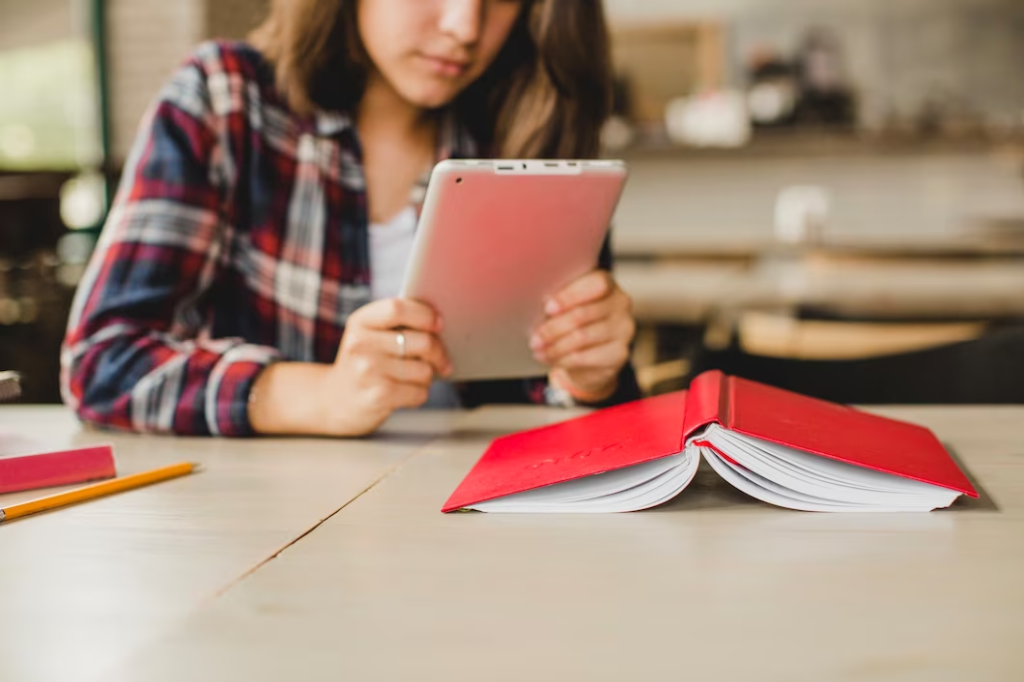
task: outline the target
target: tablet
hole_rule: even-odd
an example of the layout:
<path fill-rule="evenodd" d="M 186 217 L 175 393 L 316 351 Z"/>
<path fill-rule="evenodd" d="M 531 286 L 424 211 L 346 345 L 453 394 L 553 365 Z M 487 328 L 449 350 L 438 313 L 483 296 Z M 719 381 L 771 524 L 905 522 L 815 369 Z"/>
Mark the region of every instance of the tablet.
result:
<path fill-rule="evenodd" d="M 628 173 L 622 161 L 593 160 L 561 161 L 539 160 L 445 160 L 433 168 L 401 295 L 430 304 L 441 315 L 445 325 L 440 335 L 454 368 L 453 381 L 541 376 L 549 369 L 535 360 L 528 344 L 532 331 L 544 320 L 544 301 L 575 279 L 594 269 Z"/>

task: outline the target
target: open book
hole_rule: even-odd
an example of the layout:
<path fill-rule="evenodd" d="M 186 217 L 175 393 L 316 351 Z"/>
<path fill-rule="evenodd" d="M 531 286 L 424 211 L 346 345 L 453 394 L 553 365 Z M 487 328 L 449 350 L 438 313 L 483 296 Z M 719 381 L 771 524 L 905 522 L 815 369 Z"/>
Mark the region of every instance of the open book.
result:
<path fill-rule="evenodd" d="M 804 511 L 857 512 L 928 511 L 950 505 L 962 494 L 978 497 L 972 485 L 935 436 L 925 428 L 711 371 L 698 376 L 686 390 L 602 410 L 565 422 L 496 439 L 446 503 L 441 511 L 474 510 L 489 512 L 627 512 L 657 506 L 675 497 L 692 481 L 702 458 L 726 481 L 751 496 L 771 504 Z"/>

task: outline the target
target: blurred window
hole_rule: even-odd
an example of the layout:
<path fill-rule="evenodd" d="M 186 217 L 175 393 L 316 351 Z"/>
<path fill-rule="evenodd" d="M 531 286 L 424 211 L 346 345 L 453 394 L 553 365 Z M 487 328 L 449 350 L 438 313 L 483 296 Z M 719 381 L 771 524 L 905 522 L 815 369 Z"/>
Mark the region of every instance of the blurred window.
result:
<path fill-rule="evenodd" d="M 101 159 L 98 92 L 95 59 L 90 45 L 86 40 L 69 39 L 40 45 L 0 51 L 0 171 L 71 170 L 96 166 Z"/>

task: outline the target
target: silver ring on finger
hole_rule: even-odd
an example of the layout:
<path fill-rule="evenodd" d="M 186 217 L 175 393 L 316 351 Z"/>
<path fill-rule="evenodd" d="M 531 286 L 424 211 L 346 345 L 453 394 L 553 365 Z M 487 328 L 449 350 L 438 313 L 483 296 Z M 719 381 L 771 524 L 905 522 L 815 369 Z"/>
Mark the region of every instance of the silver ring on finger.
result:
<path fill-rule="evenodd" d="M 404 332 L 398 331 L 396 334 L 396 342 L 398 346 L 398 354 L 401 359 L 405 359 L 407 350 L 406 351 L 407 341 Z"/>

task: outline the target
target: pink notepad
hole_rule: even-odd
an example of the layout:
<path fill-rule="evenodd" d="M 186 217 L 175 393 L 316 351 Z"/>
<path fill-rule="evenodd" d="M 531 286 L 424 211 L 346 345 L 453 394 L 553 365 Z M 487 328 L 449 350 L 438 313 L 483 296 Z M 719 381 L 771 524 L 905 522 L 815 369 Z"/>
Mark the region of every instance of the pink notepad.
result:
<path fill-rule="evenodd" d="M 111 445 L 85 446 L 59 450 L 33 449 L 33 444 L 11 435 L 0 434 L 0 494 L 76 483 L 114 477 L 116 472 Z"/>

